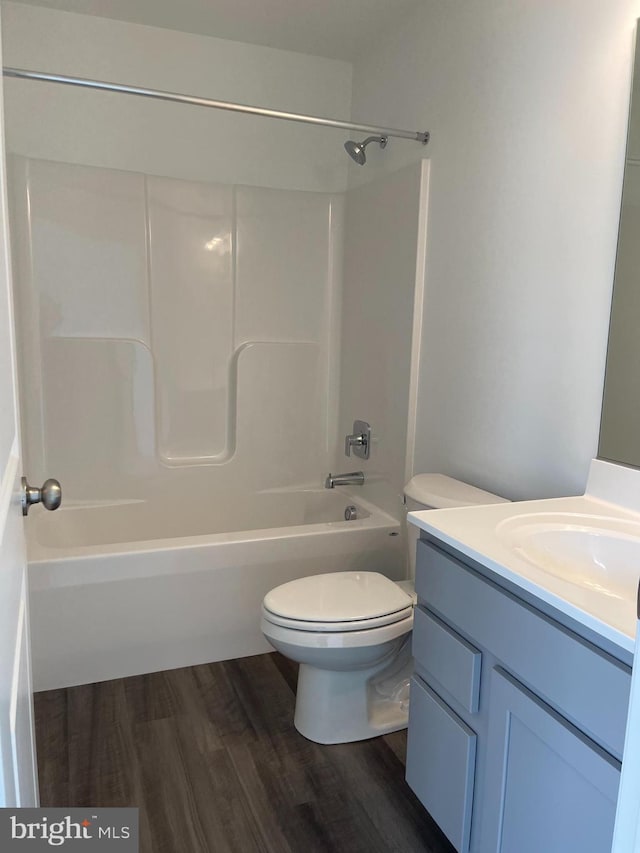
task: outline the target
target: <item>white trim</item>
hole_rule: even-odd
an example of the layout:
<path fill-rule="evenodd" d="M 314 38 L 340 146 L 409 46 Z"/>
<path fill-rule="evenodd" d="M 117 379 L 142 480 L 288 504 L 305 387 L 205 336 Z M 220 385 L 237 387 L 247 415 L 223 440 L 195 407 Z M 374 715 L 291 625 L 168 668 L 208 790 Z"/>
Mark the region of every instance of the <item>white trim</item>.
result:
<path fill-rule="evenodd" d="M 415 451 L 417 428 L 417 419 L 420 361 L 421 357 L 423 316 L 426 281 L 428 208 L 429 192 L 430 160 L 424 159 L 421 164 L 416 260 L 412 337 L 411 348 L 408 411 L 404 483 L 408 482 L 414 474 Z"/>
<path fill-rule="evenodd" d="M 18 436 L 15 434 L 13 443 L 8 458 L 5 463 L 2 479 L 0 481 L 0 531 L 5 530 L 7 523 L 8 513 L 13 500 L 17 500 L 18 498 L 14 491 L 18 469 L 19 462 L 18 443 Z"/>
<path fill-rule="evenodd" d="M 17 625 L 11 686 L 9 717 L 9 721 L 11 736 L 11 747 L 13 766 L 14 783 L 17 803 L 17 807 L 21 807 L 20 795 L 21 791 L 20 773 L 21 765 L 17 747 L 18 701 L 19 697 L 21 665 L 25 624 L 25 598 L 26 592 L 23 575 L 23 580 Z"/>
<path fill-rule="evenodd" d="M 618 799 L 612 849 L 612 853 L 638 853 L 640 849 L 640 798 L 638 794 L 640 786 L 640 674 L 634 665 L 632 674 L 631 691 Z"/>

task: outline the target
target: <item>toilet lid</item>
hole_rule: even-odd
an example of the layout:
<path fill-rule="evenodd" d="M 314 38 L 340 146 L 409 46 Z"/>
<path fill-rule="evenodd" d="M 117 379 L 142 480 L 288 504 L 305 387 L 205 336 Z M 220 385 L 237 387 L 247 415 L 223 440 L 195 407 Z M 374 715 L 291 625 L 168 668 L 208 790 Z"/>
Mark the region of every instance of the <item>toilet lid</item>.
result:
<path fill-rule="evenodd" d="M 373 572 L 339 572 L 319 575 L 298 579 L 277 587 L 269 592 L 263 601 L 263 611 L 266 618 L 279 624 L 293 623 L 308 630 L 329 630 L 357 630 L 398 621 L 410 615 L 412 611 L 412 600 L 399 586 L 381 574 Z"/>

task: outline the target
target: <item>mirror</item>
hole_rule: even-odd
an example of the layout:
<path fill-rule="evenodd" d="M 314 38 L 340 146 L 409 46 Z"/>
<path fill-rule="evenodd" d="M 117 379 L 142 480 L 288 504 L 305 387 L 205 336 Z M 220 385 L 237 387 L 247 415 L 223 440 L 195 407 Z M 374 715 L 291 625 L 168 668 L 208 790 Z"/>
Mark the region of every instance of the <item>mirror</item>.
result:
<path fill-rule="evenodd" d="M 599 458 L 640 468 L 640 39 L 637 39 L 621 211 L 610 326 L 599 447 Z"/>

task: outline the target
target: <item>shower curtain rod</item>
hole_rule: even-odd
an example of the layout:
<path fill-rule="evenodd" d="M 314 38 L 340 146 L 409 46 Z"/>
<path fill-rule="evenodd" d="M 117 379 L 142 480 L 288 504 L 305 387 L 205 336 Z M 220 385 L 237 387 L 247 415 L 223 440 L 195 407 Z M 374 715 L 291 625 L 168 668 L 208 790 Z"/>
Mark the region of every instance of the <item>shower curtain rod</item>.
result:
<path fill-rule="evenodd" d="M 127 94 L 150 98 L 266 117 L 310 124 L 390 137 L 412 139 L 427 145 L 430 136 L 429 132 L 404 130 L 350 122 L 320 117 L 263 108 L 248 105 L 193 96 L 84 78 L 53 74 L 5 66 L 2 73 L 7 77 L 48 82 L 80 87 Z"/>

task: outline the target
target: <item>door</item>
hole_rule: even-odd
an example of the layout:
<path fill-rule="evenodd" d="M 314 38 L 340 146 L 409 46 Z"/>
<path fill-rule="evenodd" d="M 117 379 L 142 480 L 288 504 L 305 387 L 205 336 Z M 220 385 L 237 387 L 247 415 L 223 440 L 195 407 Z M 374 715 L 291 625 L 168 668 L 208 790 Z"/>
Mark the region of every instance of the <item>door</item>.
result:
<path fill-rule="evenodd" d="M 484 786 L 484 804 L 478 849 L 485 853 L 564 853 L 574 850 L 583 853 L 608 853 L 611 849 L 620 772 L 619 763 L 533 694 L 499 668 L 491 672 L 489 728 Z"/>
<path fill-rule="evenodd" d="M 12 310 L 12 293 L 8 242 L 5 152 L 2 93 L 0 88 L 0 806 L 38 806 L 37 776 L 36 772 L 29 639 L 28 598 L 25 545 L 19 487 L 22 471 L 17 408 L 15 343 Z"/>

